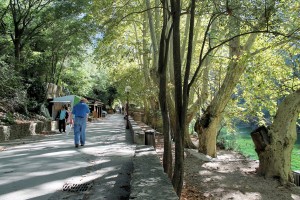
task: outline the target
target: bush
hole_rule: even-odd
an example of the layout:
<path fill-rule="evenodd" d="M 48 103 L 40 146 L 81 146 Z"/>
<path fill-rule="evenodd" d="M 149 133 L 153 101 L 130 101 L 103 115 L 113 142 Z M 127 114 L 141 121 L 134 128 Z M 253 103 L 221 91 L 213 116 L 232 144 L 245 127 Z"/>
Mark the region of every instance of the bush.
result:
<path fill-rule="evenodd" d="M 15 121 L 12 113 L 7 113 L 3 119 L 0 120 L 6 124 L 10 125 L 15 124 Z"/>
<path fill-rule="evenodd" d="M 24 88 L 23 84 L 21 82 L 21 76 L 15 71 L 14 71 L 13 67 L 10 66 L 6 63 L 0 58 L 0 79 L 1 77 L 0 86 L 0 97 L 3 99 L 11 99 L 16 97 Z"/>
<path fill-rule="evenodd" d="M 33 101 L 38 105 L 45 102 L 46 97 L 47 93 L 47 89 L 45 83 L 39 80 L 35 80 L 29 87 L 27 90 L 27 95 L 28 99 L 32 100 Z"/>
<path fill-rule="evenodd" d="M 227 132 L 229 131 L 225 128 L 223 129 L 222 129 L 218 135 L 217 140 L 217 147 L 221 149 L 230 150 L 237 150 L 238 148 L 238 146 L 236 140 L 236 134 L 233 132 Z"/>
<path fill-rule="evenodd" d="M 47 94 L 47 89 L 45 83 L 38 79 L 36 80 L 34 80 L 28 88 L 27 91 L 27 108 L 29 112 L 38 113 L 40 113 L 41 106 L 45 103 L 46 98 Z"/>

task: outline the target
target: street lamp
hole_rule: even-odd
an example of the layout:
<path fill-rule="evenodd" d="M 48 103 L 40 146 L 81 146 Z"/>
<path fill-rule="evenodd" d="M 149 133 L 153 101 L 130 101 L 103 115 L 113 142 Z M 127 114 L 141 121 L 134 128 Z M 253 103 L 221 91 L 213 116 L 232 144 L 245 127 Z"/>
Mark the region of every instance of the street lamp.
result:
<path fill-rule="evenodd" d="M 131 87 L 130 86 L 126 86 L 125 88 L 125 92 L 127 96 L 126 109 L 126 129 L 129 129 L 129 93 L 131 89 Z"/>

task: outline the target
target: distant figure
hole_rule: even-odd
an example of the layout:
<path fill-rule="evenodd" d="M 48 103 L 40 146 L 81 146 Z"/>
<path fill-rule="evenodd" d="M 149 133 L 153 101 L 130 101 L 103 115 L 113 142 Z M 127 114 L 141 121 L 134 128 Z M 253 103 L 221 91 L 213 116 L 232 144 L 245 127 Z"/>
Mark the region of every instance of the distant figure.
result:
<path fill-rule="evenodd" d="M 63 107 L 59 110 L 56 118 L 58 119 L 58 125 L 60 134 L 62 131 L 65 132 L 66 124 L 66 119 L 68 119 L 69 115 L 66 109 L 66 108 L 65 104 L 64 106 L 61 106 Z"/>
<path fill-rule="evenodd" d="M 72 112 L 71 112 L 69 107 L 67 107 L 67 109 L 66 109 L 68 114 L 67 123 L 67 125 L 71 125 L 72 128 L 73 123 L 73 119 Z"/>
<path fill-rule="evenodd" d="M 88 115 L 90 112 L 90 110 L 87 104 L 87 99 L 83 98 L 82 98 L 78 104 L 77 104 L 73 107 L 72 114 L 75 115 L 74 122 L 74 139 L 75 147 L 78 148 L 80 141 L 81 146 L 84 146 L 85 144 L 85 136 L 86 124 Z"/>

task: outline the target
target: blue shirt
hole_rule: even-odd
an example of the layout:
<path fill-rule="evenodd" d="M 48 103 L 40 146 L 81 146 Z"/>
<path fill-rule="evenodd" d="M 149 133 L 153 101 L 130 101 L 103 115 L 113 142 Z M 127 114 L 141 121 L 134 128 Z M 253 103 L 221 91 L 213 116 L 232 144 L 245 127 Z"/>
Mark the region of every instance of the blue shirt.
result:
<path fill-rule="evenodd" d="M 66 118 L 66 109 L 65 111 L 64 109 L 60 111 L 60 114 L 59 119 L 62 120 Z"/>
<path fill-rule="evenodd" d="M 72 112 L 73 115 L 75 115 L 75 117 L 84 117 L 84 118 L 88 116 L 86 115 L 90 113 L 90 110 L 87 104 L 83 102 L 80 102 L 74 106 Z"/>

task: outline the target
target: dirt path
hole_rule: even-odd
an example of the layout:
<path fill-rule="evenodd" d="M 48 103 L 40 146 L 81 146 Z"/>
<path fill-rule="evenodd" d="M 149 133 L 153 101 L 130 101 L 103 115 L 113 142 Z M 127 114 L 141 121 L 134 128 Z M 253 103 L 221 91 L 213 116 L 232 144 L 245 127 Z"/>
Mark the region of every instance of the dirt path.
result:
<path fill-rule="evenodd" d="M 199 153 L 191 151 L 186 151 L 185 164 L 184 188 L 181 196 L 181 200 L 300 200 L 300 187 L 282 187 L 275 179 L 266 179 L 257 175 L 255 172 L 258 165 L 257 161 L 247 159 L 238 153 L 230 151 L 218 151 L 218 157 L 207 162 L 196 156 Z M 157 139 L 157 151 L 160 157 L 161 157 L 163 150 L 162 138 L 158 134 Z"/>

